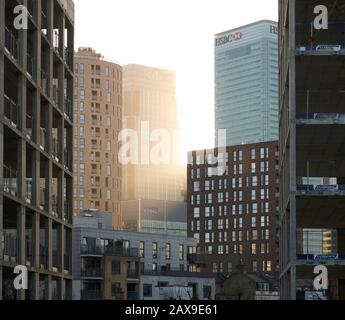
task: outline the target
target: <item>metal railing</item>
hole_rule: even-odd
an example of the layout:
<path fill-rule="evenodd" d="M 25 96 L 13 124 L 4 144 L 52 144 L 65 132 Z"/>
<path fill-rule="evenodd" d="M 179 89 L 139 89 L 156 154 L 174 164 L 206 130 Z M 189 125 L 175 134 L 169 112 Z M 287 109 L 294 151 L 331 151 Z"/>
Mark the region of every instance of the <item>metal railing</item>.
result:
<path fill-rule="evenodd" d="M 320 120 L 320 121 L 324 120 L 328 120 L 336 122 L 339 121 L 345 121 L 345 112 L 344 114 L 334 113 L 300 113 L 296 114 L 296 119 L 299 120 Z"/>
<path fill-rule="evenodd" d="M 345 48 L 345 43 L 343 35 L 345 27 L 345 23 L 341 22 L 335 22 L 329 21 L 327 31 L 326 29 L 321 32 L 319 30 L 315 30 L 314 25 L 312 21 L 308 23 L 296 23 L 296 47 L 298 51 L 306 52 L 315 51 L 332 51 L 337 52 Z"/>
<path fill-rule="evenodd" d="M 9 121 L 15 126 L 17 126 L 18 122 L 18 107 L 16 103 L 6 95 L 4 95 L 4 114 L 5 118 Z"/>
<path fill-rule="evenodd" d="M 64 107 L 64 112 L 71 121 L 73 121 L 73 105 L 71 101 L 72 100 L 70 100 L 66 97 L 65 96 Z"/>
<path fill-rule="evenodd" d="M 53 138 L 52 141 L 52 153 L 53 157 L 55 157 L 58 162 L 60 158 L 59 142 L 57 138 Z"/>
<path fill-rule="evenodd" d="M 100 290 L 82 290 L 81 293 L 81 300 L 102 300 L 102 294 Z"/>
<path fill-rule="evenodd" d="M 84 268 L 86 269 L 82 269 L 81 273 L 81 277 L 86 278 L 101 278 L 103 277 L 102 270 L 100 269 L 94 268 L 96 269 Z"/>
<path fill-rule="evenodd" d="M 48 76 L 46 72 L 42 69 L 41 70 L 41 88 L 45 95 L 46 94 L 48 97 Z"/>
<path fill-rule="evenodd" d="M 41 12 L 41 30 L 44 35 L 47 36 L 48 32 L 48 22 L 46 14 L 42 11 Z"/>
<path fill-rule="evenodd" d="M 29 54 L 27 54 L 27 73 L 32 77 L 34 73 L 34 62 L 33 57 Z"/>
<path fill-rule="evenodd" d="M 17 196 L 18 191 L 17 176 L 17 171 L 15 171 L 8 167 L 4 165 L 3 168 L 3 191 L 13 196 Z"/>
<path fill-rule="evenodd" d="M 314 191 L 325 192 L 327 191 L 332 192 L 341 191 L 345 191 L 345 185 L 322 185 L 304 184 L 301 184 L 297 185 L 297 191 Z"/>
<path fill-rule="evenodd" d="M 128 291 L 127 294 L 127 300 L 133 301 L 138 300 L 139 300 L 139 293 L 137 292 Z"/>
<path fill-rule="evenodd" d="M 25 184 L 26 182 L 25 195 L 26 199 L 31 203 L 32 199 L 32 191 L 33 183 L 32 178 L 28 178 L 27 180 L 26 178 Z"/>
<path fill-rule="evenodd" d="M 33 131 L 33 120 L 31 115 L 27 114 L 26 115 L 26 133 L 29 138 L 32 139 Z"/>
<path fill-rule="evenodd" d="M 42 148 L 44 151 L 46 148 L 46 129 L 41 127 L 40 126 L 40 131 L 39 144 Z"/>
<path fill-rule="evenodd" d="M 15 36 L 9 29 L 5 27 L 5 47 L 10 54 L 11 54 L 14 59 L 18 61 L 20 56 L 19 45 L 18 41 Z"/>
<path fill-rule="evenodd" d="M 127 279 L 139 279 L 140 275 L 139 277 L 139 272 L 136 270 L 127 270 Z"/>
<path fill-rule="evenodd" d="M 2 238 L 3 256 L 7 257 L 11 260 L 13 260 L 17 261 L 18 255 L 18 244 L 17 231 L 15 230 L 11 231 L 7 230 L 3 230 Z"/>
<path fill-rule="evenodd" d="M 45 247 L 41 245 L 40 248 L 40 266 L 41 266 L 45 269 L 49 268 L 48 267 L 48 248 Z"/>

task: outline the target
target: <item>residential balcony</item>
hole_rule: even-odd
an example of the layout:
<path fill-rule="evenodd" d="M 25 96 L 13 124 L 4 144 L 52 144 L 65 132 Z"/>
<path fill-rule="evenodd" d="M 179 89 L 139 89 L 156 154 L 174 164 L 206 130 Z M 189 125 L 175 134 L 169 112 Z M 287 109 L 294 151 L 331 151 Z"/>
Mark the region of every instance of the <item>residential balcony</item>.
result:
<path fill-rule="evenodd" d="M 127 279 L 139 279 L 140 277 L 140 275 L 138 271 L 136 270 L 127 270 Z"/>
<path fill-rule="evenodd" d="M 5 27 L 5 48 L 10 55 L 18 62 L 20 55 L 19 45 L 18 41 L 15 36 L 9 29 Z"/>
<path fill-rule="evenodd" d="M 127 294 L 127 300 L 132 301 L 134 301 L 139 300 L 139 294 L 138 292 L 134 292 L 128 291 Z"/>
<path fill-rule="evenodd" d="M 83 269 L 81 272 L 81 276 L 82 278 L 95 279 L 103 279 L 103 274 L 101 269 L 96 269 L 97 268 L 93 269 Z"/>
<path fill-rule="evenodd" d="M 33 120 L 31 115 L 27 114 L 26 115 L 26 134 L 27 138 L 31 140 L 33 135 L 33 128 L 34 128 L 33 124 Z"/>
<path fill-rule="evenodd" d="M 296 54 L 301 55 L 310 55 L 325 56 L 332 55 L 345 55 L 345 41 L 343 36 L 343 32 L 345 25 L 343 22 L 338 22 L 328 21 L 328 29 L 322 32 L 317 34 L 317 37 L 315 37 L 313 25 L 313 20 L 308 23 L 296 23 Z"/>
<path fill-rule="evenodd" d="M 82 290 L 81 293 L 81 300 L 102 300 L 103 294 L 102 296 L 102 292 L 99 290 Z"/>
<path fill-rule="evenodd" d="M 17 171 L 15 171 L 12 169 L 6 166 L 3 166 L 3 177 L 2 188 L 4 192 L 9 194 L 12 196 L 17 196 L 18 191 L 17 176 Z"/>
<path fill-rule="evenodd" d="M 16 263 L 18 258 L 18 244 L 17 231 L 15 231 L 3 230 L 2 240 L 3 254 L 3 258 L 5 262 L 9 262 Z"/>
<path fill-rule="evenodd" d="M 4 95 L 4 115 L 6 119 L 10 122 L 12 126 L 17 127 L 18 121 L 18 105 L 11 99 L 6 95 Z"/>

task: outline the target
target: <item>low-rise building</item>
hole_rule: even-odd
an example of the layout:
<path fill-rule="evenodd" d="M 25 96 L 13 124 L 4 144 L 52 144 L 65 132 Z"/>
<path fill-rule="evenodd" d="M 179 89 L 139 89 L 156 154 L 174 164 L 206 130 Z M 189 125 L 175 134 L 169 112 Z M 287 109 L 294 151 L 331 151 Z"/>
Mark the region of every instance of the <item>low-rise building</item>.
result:
<path fill-rule="evenodd" d="M 197 243 L 196 239 L 175 235 L 147 233 L 124 230 L 116 230 L 112 228 L 112 217 L 111 213 L 95 211 L 88 211 L 74 219 L 73 243 L 74 251 L 73 269 L 74 273 L 74 299 L 92 300 L 97 299 L 113 300 L 164 299 L 184 298 L 213 299 L 215 294 L 215 278 L 204 274 L 188 272 L 189 268 L 188 257 L 190 252 L 194 251 Z"/>

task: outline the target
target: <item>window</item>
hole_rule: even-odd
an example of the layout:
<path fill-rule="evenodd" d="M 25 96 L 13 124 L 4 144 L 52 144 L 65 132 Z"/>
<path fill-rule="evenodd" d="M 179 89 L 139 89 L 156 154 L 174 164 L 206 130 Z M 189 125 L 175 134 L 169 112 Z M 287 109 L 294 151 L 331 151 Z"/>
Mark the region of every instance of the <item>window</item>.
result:
<path fill-rule="evenodd" d="M 252 255 L 256 255 L 257 253 L 257 245 L 256 244 L 252 244 Z"/>
<path fill-rule="evenodd" d="M 255 149 L 251 149 L 251 160 L 255 160 L 256 158 L 256 150 Z"/>
<path fill-rule="evenodd" d="M 196 208 L 194 208 L 194 218 L 200 218 L 200 208 L 198 207 Z"/>
<path fill-rule="evenodd" d="M 251 173 L 254 174 L 256 173 L 256 163 L 252 163 L 251 166 Z"/>
<path fill-rule="evenodd" d="M 85 91 L 86 90 L 82 89 L 80 91 L 80 100 L 84 100 L 85 98 Z"/>
<path fill-rule="evenodd" d="M 153 259 L 157 259 L 158 255 L 158 246 L 157 242 L 153 242 L 152 246 L 153 258 Z"/>
<path fill-rule="evenodd" d="M 143 284 L 143 296 L 147 298 L 151 298 L 152 296 L 152 284 Z"/>
<path fill-rule="evenodd" d="M 139 254 L 141 258 L 145 258 L 145 242 L 141 241 L 139 245 Z"/>
<path fill-rule="evenodd" d="M 120 292 L 121 288 L 121 284 L 119 283 L 112 283 L 111 288 L 111 292 L 112 296 L 115 296 Z"/>
<path fill-rule="evenodd" d="M 117 275 L 121 274 L 121 265 L 120 261 L 112 261 L 112 275 Z"/>
<path fill-rule="evenodd" d="M 171 245 L 172 244 L 168 243 L 166 245 L 166 259 L 169 260 L 171 259 Z"/>
<path fill-rule="evenodd" d="M 253 272 L 257 272 L 258 270 L 258 265 L 257 261 L 253 261 L 253 265 L 252 263 L 253 267 Z"/>
<path fill-rule="evenodd" d="M 84 112 L 84 106 L 85 106 L 83 101 L 80 102 L 79 110 L 80 108 L 80 112 Z"/>
<path fill-rule="evenodd" d="M 85 124 L 85 115 L 80 115 L 80 124 Z"/>
<path fill-rule="evenodd" d="M 203 289 L 203 298 L 206 299 L 211 300 L 212 296 L 212 287 L 210 286 L 204 286 Z"/>
<path fill-rule="evenodd" d="M 179 245 L 179 260 L 182 261 L 184 260 L 184 245 Z"/>
<path fill-rule="evenodd" d="M 84 64 L 80 64 L 79 67 L 80 74 L 84 74 Z"/>

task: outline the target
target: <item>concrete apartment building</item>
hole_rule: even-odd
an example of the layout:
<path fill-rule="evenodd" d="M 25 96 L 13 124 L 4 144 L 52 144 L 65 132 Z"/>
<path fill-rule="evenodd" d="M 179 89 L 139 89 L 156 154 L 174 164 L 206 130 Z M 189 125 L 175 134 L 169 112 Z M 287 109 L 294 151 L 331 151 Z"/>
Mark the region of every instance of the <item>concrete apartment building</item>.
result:
<path fill-rule="evenodd" d="M 74 127 L 74 194 L 73 213 L 78 214 L 85 209 L 94 209 L 113 212 L 113 226 L 120 226 L 122 222 L 121 215 L 121 168 L 118 158 L 119 146 L 118 138 L 122 123 L 122 67 L 105 59 L 91 48 L 80 48 L 75 54 L 75 75 L 74 112 L 75 116 Z"/>
<path fill-rule="evenodd" d="M 320 1 L 284 0 L 279 2 L 279 12 L 280 26 L 279 30 L 280 82 L 280 163 L 280 278 L 282 299 L 296 300 L 300 282 L 315 279 L 314 267 L 321 264 L 328 268 L 329 288 L 326 293 L 327 299 L 345 299 L 345 227 L 344 208 L 345 172 L 342 163 L 344 159 L 343 147 L 345 139 L 344 132 L 345 119 L 344 112 L 345 95 L 344 66 L 345 58 L 344 27 L 345 15 L 343 2 L 322 1 L 323 11 L 327 9 L 328 25 L 320 28 L 313 24 L 317 15 L 313 13 Z M 331 230 L 336 233 L 336 245 L 331 254 L 304 254 L 298 244 L 298 232 L 302 230 Z M 315 178 L 334 181 L 332 183 L 314 184 L 307 181 Z"/>
<path fill-rule="evenodd" d="M 73 97 L 74 3 L 70 0 L 29 0 L 21 2 L 28 8 L 28 30 L 14 28 L 14 9 L 20 2 L 13 0 L 2 0 L 0 4 L 0 240 L 0 300 L 55 300 L 70 299 L 72 295 L 72 229 L 73 165 L 72 161 L 73 119 L 72 103 Z M 26 266 L 28 270 L 28 290 L 17 291 L 14 287 L 14 268 L 18 265 Z"/>
<path fill-rule="evenodd" d="M 278 30 L 276 21 L 263 20 L 220 33 L 215 35 L 215 117 L 216 141 L 219 129 L 226 129 L 226 141 L 220 140 L 216 146 L 236 146 L 236 145 L 278 140 L 279 125 L 278 118 L 278 94 L 279 90 L 278 83 Z"/>
<path fill-rule="evenodd" d="M 188 236 L 198 239 L 198 246 L 196 252 L 190 258 L 190 264 L 197 270 L 227 275 L 236 271 L 238 266 L 243 265 L 245 273 L 262 273 L 273 274 L 278 271 L 278 246 L 277 213 L 279 192 L 277 178 L 278 150 L 277 141 L 229 147 L 222 149 L 215 149 L 194 151 L 189 154 L 188 177 Z"/>
<path fill-rule="evenodd" d="M 215 281 L 214 277 L 201 274 L 189 273 L 188 255 L 196 245 L 197 240 L 175 235 L 145 233 L 112 229 L 111 213 L 92 211 L 87 211 L 83 214 L 75 218 L 73 237 L 74 259 L 73 265 L 74 277 L 74 299 L 95 300 L 99 299 L 116 300 L 130 300 L 157 299 L 162 300 L 176 288 L 190 289 L 195 296 L 203 300 L 204 293 L 210 293 L 213 298 L 215 294 Z"/>

